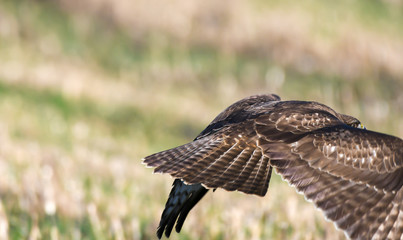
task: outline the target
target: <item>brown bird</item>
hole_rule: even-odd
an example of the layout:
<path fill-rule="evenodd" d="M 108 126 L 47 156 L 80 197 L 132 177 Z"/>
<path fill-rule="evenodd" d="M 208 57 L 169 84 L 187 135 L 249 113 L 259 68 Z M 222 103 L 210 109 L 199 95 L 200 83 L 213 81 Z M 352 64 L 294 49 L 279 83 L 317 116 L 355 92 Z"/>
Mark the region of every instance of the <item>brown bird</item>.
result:
<path fill-rule="evenodd" d="M 157 232 L 159 239 L 164 233 L 168 238 L 176 222 L 176 231 L 179 232 L 189 212 L 210 189 L 222 188 L 229 191 L 239 191 L 264 197 L 267 192 L 271 175 L 273 169 L 324 213 L 325 217 L 330 220 L 351 239 L 403 239 L 403 141 L 396 137 L 363 129 L 360 121 L 353 117 L 338 113 L 329 107 L 316 102 L 298 101 L 281 101 L 277 95 L 258 95 L 246 98 L 235 103 L 221 113 L 190 143 L 151 155 L 142 160 L 148 167 L 155 167 L 156 173 L 167 173 L 175 178 L 172 189 L 163 212 Z"/>

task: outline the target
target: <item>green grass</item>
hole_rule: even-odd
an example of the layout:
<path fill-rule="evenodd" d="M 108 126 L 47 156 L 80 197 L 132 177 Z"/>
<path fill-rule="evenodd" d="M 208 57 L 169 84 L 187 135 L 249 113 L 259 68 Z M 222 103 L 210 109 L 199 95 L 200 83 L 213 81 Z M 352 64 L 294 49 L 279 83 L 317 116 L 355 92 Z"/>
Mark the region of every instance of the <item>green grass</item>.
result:
<path fill-rule="evenodd" d="M 378 0 L 372 0 L 368 1 L 362 0 L 355 1 L 343 0 L 335 2 L 330 0 L 321 1 L 309 0 L 296 2 L 289 0 L 282 1 L 278 0 L 262 1 L 264 0 L 254 1 L 259 9 L 265 9 L 267 6 L 285 9 L 303 9 L 314 17 L 316 26 L 320 29 L 326 30 L 326 32 L 330 32 L 333 30 L 329 30 L 329 23 L 336 28 L 343 24 L 348 22 L 360 25 L 364 28 L 384 34 L 389 34 L 399 36 L 403 34 L 402 28 L 398 27 L 403 23 L 403 15 L 401 7 L 397 4 L 391 4 L 386 1 Z"/>
<path fill-rule="evenodd" d="M 125 140 L 131 137 L 138 138 L 142 138 L 149 144 L 157 140 L 163 142 L 169 142 L 171 141 L 179 143 L 182 139 L 190 138 L 198 132 L 201 126 L 184 119 L 167 118 L 168 113 L 160 112 L 146 112 L 146 110 L 132 105 L 118 105 L 100 104 L 88 99 L 70 99 L 62 94 L 51 90 L 39 91 L 31 87 L 16 85 L 5 84 L 0 82 L 0 99 L 3 104 L 14 103 L 18 109 L 13 112 L 4 112 L 4 114 L 13 114 L 8 116 L 17 120 L 13 123 L 16 125 L 12 132 L 15 137 L 21 139 L 29 139 L 34 141 L 53 142 L 58 145 L 65 146 L 71 145 L 72 137 L 72 125 L 78 122 L 82 122 L 93 128 L 94 135 L 104 134 L 109 135 L 117 140 L 121 139 Z M 18 120 L 26 114 L 30 119 L 30 126 L 25 126 Z M 162 125 L 167 126 L 163 129 L 155 128 Z"/>

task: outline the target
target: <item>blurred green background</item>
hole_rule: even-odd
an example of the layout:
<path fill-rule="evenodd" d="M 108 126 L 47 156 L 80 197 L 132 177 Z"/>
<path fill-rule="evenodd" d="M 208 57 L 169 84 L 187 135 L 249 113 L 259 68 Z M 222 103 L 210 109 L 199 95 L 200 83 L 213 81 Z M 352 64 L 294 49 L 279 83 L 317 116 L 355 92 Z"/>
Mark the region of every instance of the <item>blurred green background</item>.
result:
<path fill-rule="evenodd" d="M 324 103 L 337 111 L 357 117 L 370 129 L 403 137 L 403 126 L 399 121 L 403 116 L 403 0 L 298 0 L 226 0 L 220 1 L 168 0 L 0 0 L 0 239 L 155 239 L 155 233 L 172 181 L 169 176 L 155 175 L 141 164 L 141 157 L 191 141 L 223 108 L 244 97 L 260 93 L 276 93 L 284 99 L 312 100 Z M 322 214 L 276 175 L 265 198 L 218 190 L 213 194 L 208 194 L 190 214 L 180 235 L 173 233 L 172 239 L 343 239 L 344 235 L 323 219 Z"/>

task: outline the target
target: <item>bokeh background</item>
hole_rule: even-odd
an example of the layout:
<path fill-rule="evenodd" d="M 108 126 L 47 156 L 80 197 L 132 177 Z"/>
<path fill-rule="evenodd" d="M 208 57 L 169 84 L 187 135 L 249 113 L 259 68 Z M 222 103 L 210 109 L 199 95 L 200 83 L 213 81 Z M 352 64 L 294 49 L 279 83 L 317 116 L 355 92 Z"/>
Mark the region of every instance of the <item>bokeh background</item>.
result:
<path fill-rule="evenodd" d="M 244 97 L 260 93 L 278 93 L 283 99 L 314 100 L 327 104 L 337 111 L 359 117 L 367 128 L 403 137 L 403 1 L 399 0 L 219 0 L 135 0 L 0 0 L 0 239 L 155 239 L 155 233 L 172 181 L 169 176 L 155 175 L 141 164 L 141 157 L 191 141 L 223 108 Z M 343 235 L 316 210 L 276 175 L 265 198 L 218 190 L 208 194 L 190 214 L 180 234 L 173 233 L 172 239 L 344 239 Z"/>

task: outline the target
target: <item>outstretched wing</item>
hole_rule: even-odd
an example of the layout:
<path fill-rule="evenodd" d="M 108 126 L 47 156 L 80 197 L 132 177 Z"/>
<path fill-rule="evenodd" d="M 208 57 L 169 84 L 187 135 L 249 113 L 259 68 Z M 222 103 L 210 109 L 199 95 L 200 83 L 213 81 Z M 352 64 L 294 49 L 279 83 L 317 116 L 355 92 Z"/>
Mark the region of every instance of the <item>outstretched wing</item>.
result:
<path fill-rule="evenodd" d="M 260 112 L 253 111 L 252 106 L 280 100 L 277 95 L 261 95 L 247 98 L 232 105 L 218 115 L 206 129 L 191 143 L 146 157 L 144 161 L 148 166 L 156 167 L 155 172 L 169 173 L 177 178 L 174 183 L 159 224 L 157 235 L 160 239 L 165 230 L 165 234 L 168 238 L 176 221 L 176 231 L 179 232 L 188 213 L 208 191 L 200 183 L 209 188 L 215 188 L 220 187 L 230 191 L 238 190 L 247 193 L 264 196 L 267 190 L 272 169 L 267 158 L 263 156 L 260 148 L 256 146 L 257 139 L 252 122 L 247 120 L 255 118 Z"/>
<path fill-rule="evenodd" d="M 363 183 L 380 190 L 389 191 L 397 190 L 401 187 L 403 179 L 400 179 L 402 175 L 403 157 L 403 141 L 399 138 L 379 133 L 361 129 L 339 126 L 315 131 L 291 145 L 292 147 L 291 151 L 299 155 L 299 157 L 307 162 L 310 167 L 359 183 Z"/>
<path fill-rule="evenodd" d="M 304 133 L 320 128 L 342 124 L 341 120 L 331 113 L 331 109 L 321 104 L 306 102 L 278 102 L 278 97 L 274 95 L 264 95 L 246 99 L 232 105 L 215 118 L 211 124 L 192 142 L 179 147 L 151 155 L 144 159 L 144 163 L 151 167 L 155 167 L 155 172 L 168 173 L 175 178 L 181 179 L 188 184 L 196 184 L 200 183 L 207 188 L 221 188 L 231 191 L 237 190 L 249 194 L 264 196 L 267 191 L 272 171 L 269 158 L 262 151 L 262 147 L 258 146 L 259 134 L 271 135 L 271 139 L 277 139 L 281 141 L 293 142 L 302 137 Z M 273 129 L 267 127 L 265 123 L 270 123 Z"/>
<path fill-rule="evenodd" d="M 271 169 L 268 158 L 264 156 L 261 150 L 257 145 L 258 139 L 253 127 L 253 121 L 247 121 L 239 124 L 224 127 L 214 135 L 210 135 L 179 147 L 164 151 L 147 157 L 143 160 L 148 166 L 155 167 L 155 172 L 168 173 L 175 178 L 183 179 L 186 184 L 196 184 L 200 183 L 207 188 L 221 188 L 231 191 L 237 190 L 245 193 L 263 196 L 266 194 L 271 174 Z"/>
<path fill-rule="evenodd" d="M 255 131 L 253 119 L 267 111 L 274 102 L 278 102 L 281 99 L 276 95 L 270 94 L 268 95 L 258 95 L 249 97 L 234 103 L 217 116 L 196 138 L 193 142 L 186 144 L 182 146 L 148 156 L 143 161 L 147 166 L 156 167 L 154 172 L 167 173 L 174 177 L 181 179 L 188 184 L 196 184 L 200 183 L 207 188 L 221 188 L 231 191 L 237 190 L 246 193 L 264 196 L 267 191 L 272 170 L 269 163 L 269 159 L 264 156 L 261 150 L 257 145 L 258 138 Z"/>
<path fill-rule="evenodd" d="M 351 238 L 356 239 L 366 239 L 370 238 L 379 239 L 400 239 L 403 231 L 403 219 L 402 192 L 401 187 L 403 183 L 402 160 L 403 141 L 398 138 L 337 123 L 321 128 L 313 129 L 308 125 L 304 127 L 301 121 L 292 121 L 301 114 L 291 113 L 263 116 L 256 119 L 256 131 L 260 137 L 258 145 L 263 149 L 264 155 L 271 159 L 270 163 L 282 177 L 292 185 L 309 200 L 313 201 L 318 208 L 322 210 L 327 218 L 331 220 Z M 294 137 L 290 132 L 295 133 L 299 138 Z"/>
<path fill-rule="evenodd" d="M 347 236 L 353 239 L 371 239 L 371 235 L 375 239 L 386 239 L 393 225 L 400 226 L 401 222 L 396 224 L 396 216 L 391 216 L 390 214 L 392 207 L 399 209 L 401 206 L 393 206 L 397 203 L 401 202 L 401 196 L 396 196 L 396 192 L 385 192 L 377 190 L 364 184 L 357 183 L 311 168 L 308 163 L 300 159 L 296 158 L 287 163 L 287 167 L 281 166 L 276 168 L 277 172 L 309 200 L 313 202 L 315 206 L 322 210 L 327 218 L 335 223 L 338 228 L 344 230 Z M 400 239 L 400 234 L 389 239 Z"/>

